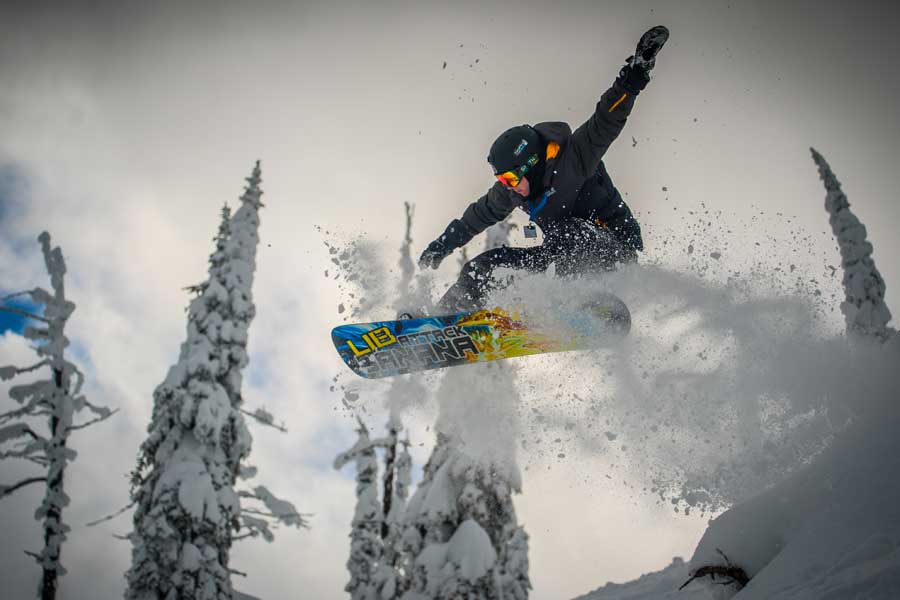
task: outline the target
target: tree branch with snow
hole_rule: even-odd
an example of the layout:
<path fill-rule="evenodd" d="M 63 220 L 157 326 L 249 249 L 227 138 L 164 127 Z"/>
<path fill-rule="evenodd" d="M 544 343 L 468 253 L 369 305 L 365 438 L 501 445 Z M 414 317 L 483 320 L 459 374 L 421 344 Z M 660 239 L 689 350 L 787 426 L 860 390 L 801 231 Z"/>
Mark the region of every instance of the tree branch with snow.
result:
<path fill-rule="evenodd" d="M 352 520 L 350 537 L 351 541 L 350 554 L 346 564 L 350 579 L 344 589 L 349 592 L 353 600 L 362 600 L 378 597 L 386 582 L 380 575 L 384 549 L 382 536 L 382 526 L 384 517 L 379 499 L 377 478 L 378 472 L 378 464 L 375 450 L 379 445 L 370 439 L 368 428 L 358 416 L 358 439 L 350 449 L 339 454 L 334 461 L 334 469 L 339 470 L 350 461 L 355 461 L 356 471 L 356 509 Z M 390 599 L 393 594 L 382 595 Z"/>
<path fill-rule="evenodd" d="M 277 424 L 273 415 L 263 408 L 259 408 L 252 412 L 246 410 L 242 408 L 241 412 L 252 419 L 257 423 L 262 425 L 276 429 L 284 433 L 288 432 L 287 428 L 282 424 Z"/>
<path fill-rule="evenodd" d="M 8 486 L 0 485 L 0 498 L 4 497 L 13 493 L 21 488 L 34 483 L 44 482 L 48 481 L 46 477 L 30 477 Z"/>

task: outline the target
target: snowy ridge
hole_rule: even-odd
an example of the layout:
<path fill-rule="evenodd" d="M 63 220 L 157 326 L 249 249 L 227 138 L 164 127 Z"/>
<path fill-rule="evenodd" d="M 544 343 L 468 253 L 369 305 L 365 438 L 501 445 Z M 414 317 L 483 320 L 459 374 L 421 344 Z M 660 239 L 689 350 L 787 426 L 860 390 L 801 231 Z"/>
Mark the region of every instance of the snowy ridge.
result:
<path fill-rule="evenodd" d="M 644 575 L 636 580 L 625 584 L 609 583 L 604 586 L 585 595 L 577 597 L 573 600 L 646 600 L 650 599 L 673 600 L 708 600 L 709 594 L 706 589 L 693 588 L 682 590 L 677 589 L 690 577 L 690 570 L 688 565 L 681 557 L 675 557 L 670 565 L 660 571 Z"/>

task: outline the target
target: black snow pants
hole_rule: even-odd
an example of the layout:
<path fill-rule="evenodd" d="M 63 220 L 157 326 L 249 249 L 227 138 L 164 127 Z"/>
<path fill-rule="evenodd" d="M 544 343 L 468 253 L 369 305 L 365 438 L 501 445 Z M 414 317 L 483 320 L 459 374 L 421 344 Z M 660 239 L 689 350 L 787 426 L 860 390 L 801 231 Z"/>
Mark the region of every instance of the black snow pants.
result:
<path fill-rule="evenodd" d="M 618 240 L 608 229 L 584 219 L 574 217 L 553 223 L 544 230 L 545 238 L 541 245 L 530 247 L 502 247 L 489 250 L 475 257 L 464 265 L 458 279 L 438 303 L 440 310 L 450 313 L 483 308 L 488 293 L 503 286 L 503 282 L 496 281 L 492 276 L 495 269 L 501 267 L 538 272 L 542 272 L 555 262 L 556 274 L 562 276 L 609 271 L 615 269 L 616 263 L 627 263 L 637 261 L 636 250 Z"/>

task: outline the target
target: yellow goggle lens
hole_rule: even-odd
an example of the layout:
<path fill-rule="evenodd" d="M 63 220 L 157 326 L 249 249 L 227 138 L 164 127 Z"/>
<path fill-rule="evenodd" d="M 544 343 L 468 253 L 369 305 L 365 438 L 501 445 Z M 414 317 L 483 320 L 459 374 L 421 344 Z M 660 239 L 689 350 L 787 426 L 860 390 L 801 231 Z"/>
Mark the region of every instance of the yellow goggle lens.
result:
<path fill-rule="evenodd" d="M 514 187 L 518 185 L 520 181 L 520 177 L 518 173 L 511 171 L 507 171 L 496 175 L 497 178 L 500 182 L 509 187 Z"/>

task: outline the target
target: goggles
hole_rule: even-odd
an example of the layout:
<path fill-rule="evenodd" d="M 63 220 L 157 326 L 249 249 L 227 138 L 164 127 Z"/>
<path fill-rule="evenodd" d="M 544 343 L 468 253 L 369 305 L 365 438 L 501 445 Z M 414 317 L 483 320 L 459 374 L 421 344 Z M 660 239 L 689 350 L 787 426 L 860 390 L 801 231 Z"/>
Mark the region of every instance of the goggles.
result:
<path fill-rule="evenodd" d="M 524 164 L 517 168 L 500 173 L 495 174 L 495 177 L 504 185 L 508 187 L 516 187 L 520 182 L 522 178 L 530 169 L 538 163 L 539 159 L 538 154 L 531 155 Z"/>

